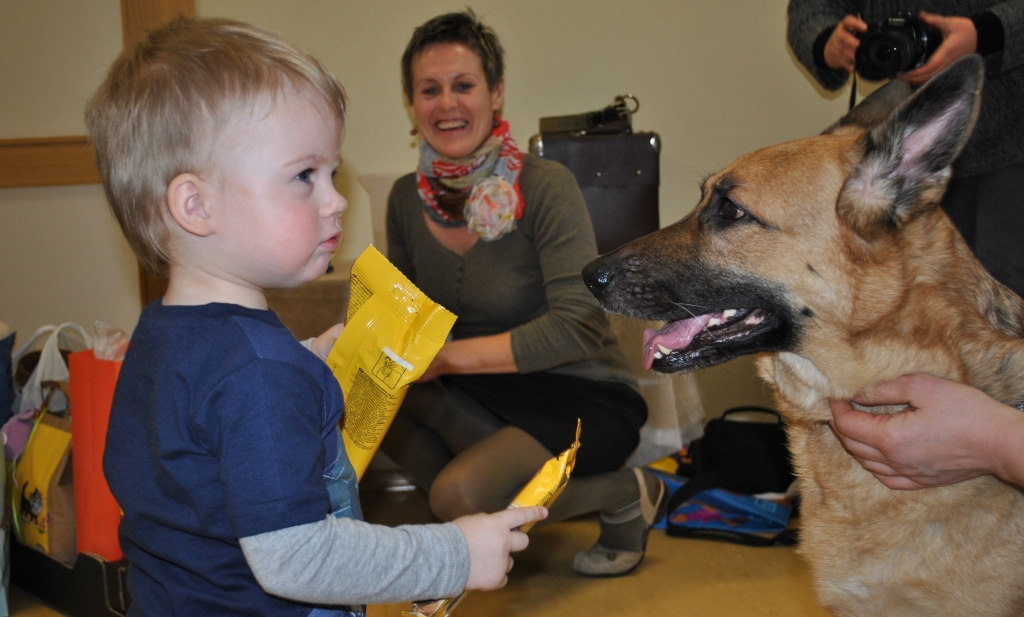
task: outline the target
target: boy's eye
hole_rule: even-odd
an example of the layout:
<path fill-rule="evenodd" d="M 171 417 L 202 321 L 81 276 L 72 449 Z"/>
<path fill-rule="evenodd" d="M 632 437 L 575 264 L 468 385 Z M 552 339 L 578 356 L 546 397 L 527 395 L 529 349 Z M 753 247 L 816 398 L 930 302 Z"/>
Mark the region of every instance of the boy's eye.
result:
<path fill-rule="evenodd" d="M 299 180 L 303 182 L 310 182 L 312 178 L 312 174 L 314 173 L 314 169 L 306 169 L 299 173 L 296 177 Z"/>

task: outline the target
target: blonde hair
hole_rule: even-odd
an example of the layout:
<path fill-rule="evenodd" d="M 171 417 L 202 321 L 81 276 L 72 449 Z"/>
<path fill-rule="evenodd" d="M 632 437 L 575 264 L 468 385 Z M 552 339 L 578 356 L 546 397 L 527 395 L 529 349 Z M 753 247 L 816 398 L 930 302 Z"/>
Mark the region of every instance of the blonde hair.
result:
<path fill-rule="evenodd" d="M 340 84 L 319 61 L 273 34 L 247 24 L 223 19 L 181 19 L 150 33 L 142 43 L 121 53 L 86 108 L 86 122 L 96 150 L 96 157 L 108 202 L 129 244 L 142 264 L 156 275 L 166 275 L 169 263 L 168 237 L 164 208 L 168 184 L 179 174 L 207 172 L 217 128 L 228 122 L 229 116 L 289 87 L 320 101 L 326 113 L 333 113 L 343 131 L 345 116 L 345 95 Z"/>

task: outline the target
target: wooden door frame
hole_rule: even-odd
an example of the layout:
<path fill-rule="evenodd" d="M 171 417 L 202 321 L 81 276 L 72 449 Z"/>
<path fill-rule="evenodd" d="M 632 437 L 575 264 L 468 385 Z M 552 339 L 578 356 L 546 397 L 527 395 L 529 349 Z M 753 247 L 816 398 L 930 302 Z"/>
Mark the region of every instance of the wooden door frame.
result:
<path fill-rule="evenodd" d="M 95 162 L 95 153 L 88 136 L 54 137 L 14 139 L 0 139 L 0 188 L 12 188 L 88 184 L 97 184 L 101 181 Z M 195 0 L 121 0 L 121 24 L 124 47 L 129 47 L 143 40 L 149 31 L 175 18 L 195 16 Z M 139 264 L 140 297 L 143 306 L 162 295 L 166 289 L 166 280 L 151 275 Z"/>

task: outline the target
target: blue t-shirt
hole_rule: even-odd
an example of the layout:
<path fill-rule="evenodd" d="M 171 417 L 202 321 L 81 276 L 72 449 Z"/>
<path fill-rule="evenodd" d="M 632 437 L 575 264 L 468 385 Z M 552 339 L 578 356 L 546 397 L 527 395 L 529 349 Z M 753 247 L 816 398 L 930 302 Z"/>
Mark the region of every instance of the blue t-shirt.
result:
<path fill-rule="evenodd" d="M 342 445 L 338 425 L 343 409 L 342 392 L 326 364 L 296 341 L 273 313 L 223 303 L 200 306 L 163 306 L 158 300 L 143 311 L 122 365 L 113 402 L 104 457 L 104 472 L 113 494 L 125 513 L 119 529 L 120 544 L 129 562 L 128 586 L 132 598 L 131 615 L 309 615 L 312 608 L 268 595 L 259 586 L 245 560 L 237 539 L 322 520 L 329 513 L 361 519 L 355 476 Z"/>

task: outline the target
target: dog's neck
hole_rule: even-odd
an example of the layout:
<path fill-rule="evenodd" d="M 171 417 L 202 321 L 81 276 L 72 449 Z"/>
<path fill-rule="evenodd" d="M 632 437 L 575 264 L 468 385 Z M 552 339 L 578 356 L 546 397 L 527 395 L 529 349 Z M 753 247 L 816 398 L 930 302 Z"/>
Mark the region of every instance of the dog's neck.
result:
<path fill-rule="evenodd" d="M 987 273 L 941 212 L 931 215 L 941 220 L 929 220 L 927 215 L 916 224 L 910 223 L 892 253 L 900 264 L 878 263 L 876 271 L 865 276 L 898 279 L 888 287 L 903 290 L 885 300 L 880 297 L 865 297 L 863 307 L 855 307 L 849 323 L 820 325 L 810 331 L 798 350 L 768 355 L 760 361 L 760 375 L 777 386 L 780 396 L 802 417 L 816 422 L 829 419 L 827 400 L 831 398 L 852 398 L 875 385 L 909 373 L 924 372 L 968 383 L 1005 403 L 1024 407 L 1024 302 Z"/>

